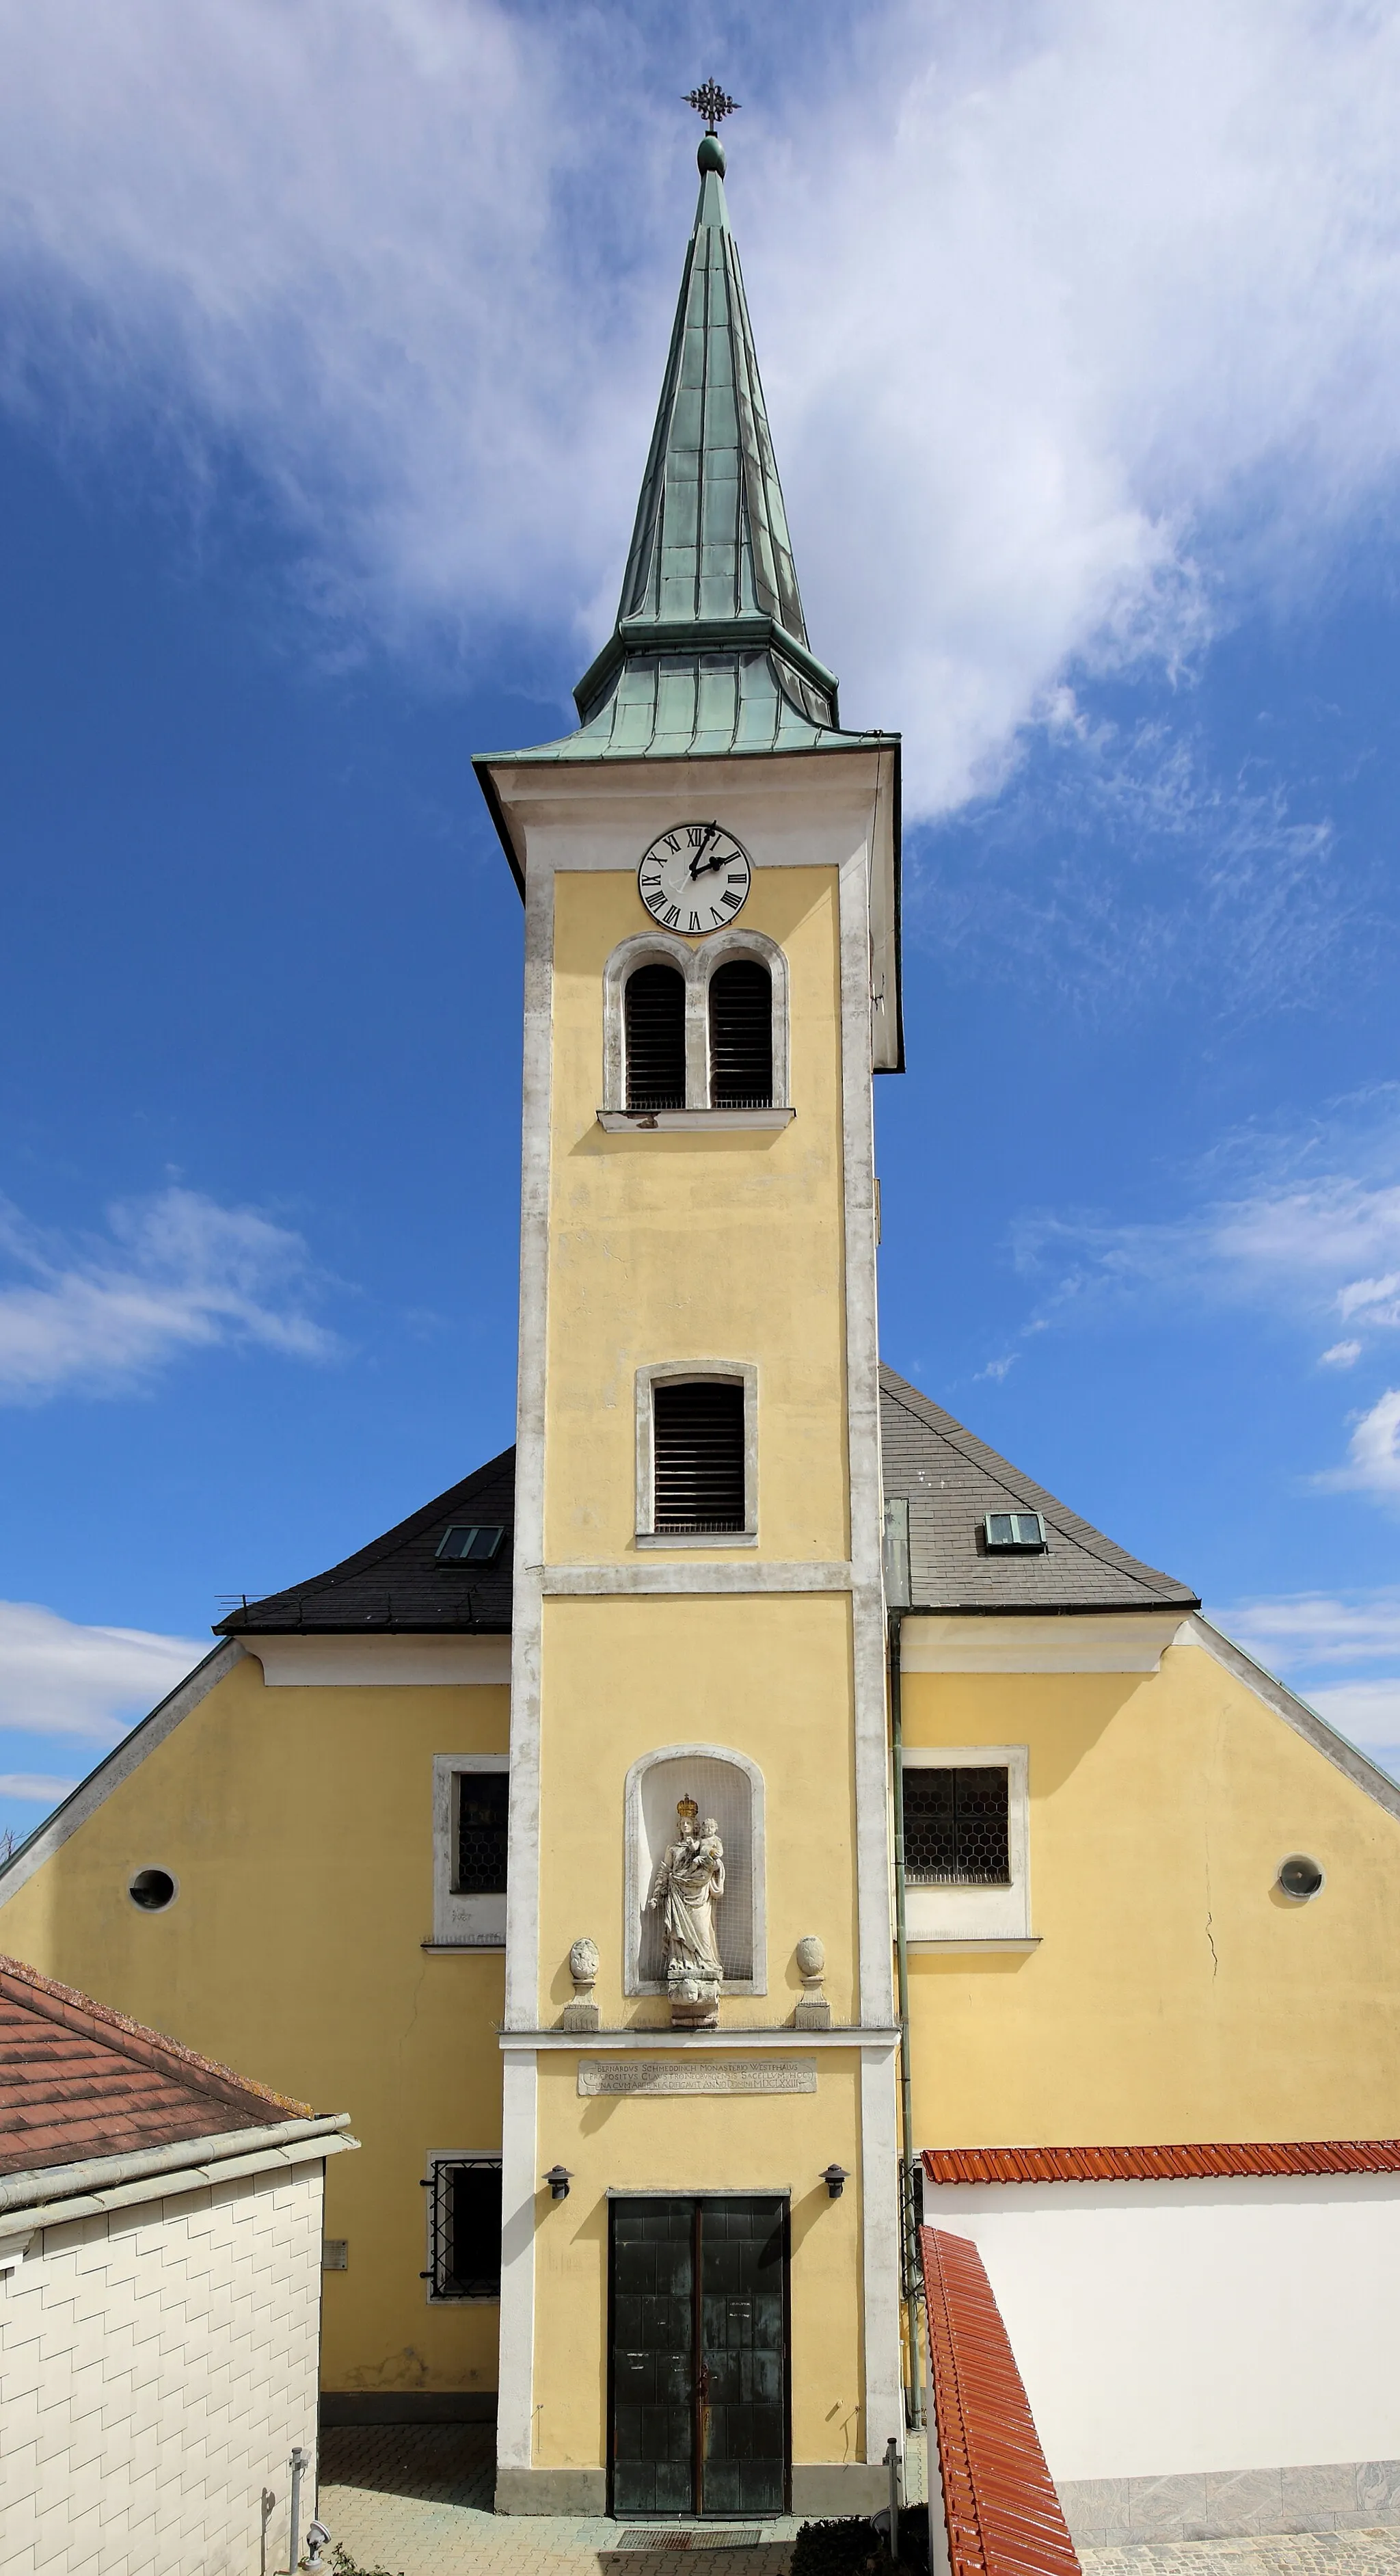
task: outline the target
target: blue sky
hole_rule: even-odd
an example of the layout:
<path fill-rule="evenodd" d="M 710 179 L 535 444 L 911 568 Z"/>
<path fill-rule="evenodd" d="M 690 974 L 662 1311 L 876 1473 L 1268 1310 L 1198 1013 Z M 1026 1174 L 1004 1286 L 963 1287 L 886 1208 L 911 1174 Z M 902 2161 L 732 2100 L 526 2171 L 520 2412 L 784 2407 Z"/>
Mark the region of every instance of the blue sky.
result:
<path fill-rule="evenodd" d="M 907 744 L 906 1077 L 878 1085 L 886 1356 L 1123 1543 L 1192 1582 L 1230 1630 L 1390 1763 L 1400 1761 L 1400 1055 L 1396 1040 L 1400 379 L 1400 24 L 1391 13 L 1238 0 L 1156 7 L 873 8 L 774 10 L 490 7 L 477 0 L 144 0 L 98 24 L 71 0 L 34 13 L 2 0 L 0 342 L 0 835 L 5 887 L 0 1026 L 0 1821 L 21 1833 L 184 1668 L 226 1596 L 291 1582 L 366 1540 L 512 1437 L 520 906 L 470 775 L 470 753 L 558 732 L 570 687 L 611 618 L 693 200 L 693 138 L 677 94 L 712 72 L 737 95 L 729 185 L 815 649 L 841 672 L 847 720 L 901 727 Z"/>

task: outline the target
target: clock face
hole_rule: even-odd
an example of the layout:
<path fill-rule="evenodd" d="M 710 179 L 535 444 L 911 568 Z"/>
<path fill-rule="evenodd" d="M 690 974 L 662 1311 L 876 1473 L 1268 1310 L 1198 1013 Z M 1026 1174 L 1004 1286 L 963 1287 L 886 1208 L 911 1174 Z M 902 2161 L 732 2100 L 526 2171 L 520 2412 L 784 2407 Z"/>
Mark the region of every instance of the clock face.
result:
<path fill-rule="evenodd" d="M 657 837 L 644 854 L 638 870 L 638 887 L 642 903 L 660 926 L 686 934 L 706 936 L 734 919 L 745 900 L 751 884 L 751 865 L 745 849 L 718 822 L 682 822 Z"/>

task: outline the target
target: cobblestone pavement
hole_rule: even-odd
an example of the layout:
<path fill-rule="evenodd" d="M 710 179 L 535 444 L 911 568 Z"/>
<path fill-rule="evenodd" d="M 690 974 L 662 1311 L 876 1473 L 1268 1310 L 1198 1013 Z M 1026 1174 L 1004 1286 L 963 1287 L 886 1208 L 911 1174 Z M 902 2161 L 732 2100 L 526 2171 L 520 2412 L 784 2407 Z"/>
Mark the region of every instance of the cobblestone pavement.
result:
<path fill-rule="evenodd" d="M 682 2555 L 702 2555 L 709 2576 L 787 2576 L 790 2543 L 799 2525 L 791 2519 L 766 2522 L 757 2546 L 733 2546 L 721 2524 L 694 2531 L 684 2552 L 677 2526 L 654 2526 L 642 2547 L 619 2547 L 624 2531 L 615 2520 L 496 2516 L 490 2507 L 494 2480 L 494 2427 L 472 2425 L 330 2428 L 321 2437 L 319 2516 L 364 2576 L 524 2576 L 652 2576 Z"/>
<path fill-rule="evenodd" d="M 1400 2530 L 1376 2529 L 1185 2542 L 1165 2541 L 1083 2550 L 1080 2554 L 1085 2576 L 1400 2576 Z"/>
<path fill-rule="evenodd" d="M 654 2526 L 642 2545 L 619 2546 L 629 2535 L 612 2519 L 497 2517 L 491 2509 L 495 2433 L 485 2425 L 330 2428 L 321 2437 L 320 2515 L 362 2576 L 656 2576 L 680 2557 L 702 2557 L 707 2576 L 787 2576 L 795 2520 L 767 2522 L 759 2545 L 735 2545 L 721 2524 L 691 2531 L 683 2549 L 683 2527 Z M 1400 2528 L 1191 2542 L 1167 2541 L 1081 2551 L 1084 2576 L 1400 2576 Z"/>

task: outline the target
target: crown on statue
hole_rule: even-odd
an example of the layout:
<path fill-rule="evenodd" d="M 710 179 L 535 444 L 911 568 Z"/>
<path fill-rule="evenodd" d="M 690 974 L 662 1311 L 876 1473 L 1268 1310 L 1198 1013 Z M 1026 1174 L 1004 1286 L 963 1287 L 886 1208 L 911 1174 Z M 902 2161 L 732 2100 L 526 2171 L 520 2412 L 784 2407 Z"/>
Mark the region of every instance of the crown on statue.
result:
<path fill-rule="evenodd" d="M 698 1805 L 691 1797 L 685 1796 L 677 1803 L 676 1814 L 684 1822 L 692 1822 L 698 1815 Z"/>

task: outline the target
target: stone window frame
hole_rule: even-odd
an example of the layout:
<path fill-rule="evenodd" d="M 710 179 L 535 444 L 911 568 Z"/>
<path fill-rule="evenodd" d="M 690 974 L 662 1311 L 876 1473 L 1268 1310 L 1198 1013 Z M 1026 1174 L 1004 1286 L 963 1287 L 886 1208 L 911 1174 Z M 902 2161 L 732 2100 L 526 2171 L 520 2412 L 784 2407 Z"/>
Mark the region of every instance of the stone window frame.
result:
<path fill-rule="evenodd" d="M 1005 1768 L 1008 1774 L 1008 1830 L 1009 1886 L 965 1884 L 918 1885 L 905 1880 L 906 1933 L 912 1948 L 1031 1945 L 1029 1834 L 1029 1745 L 1001 1744 L 902 1747 L 902 1769 Z"/>
<path fill-rule="evenodd" d="M 627 1110 L 624 993 L 629 976 L 641 965 L 664 962 L 681 973 L 685 984 L 686 1104 L 685 1111 L 648 1113 L 654 1117 L 690 1117 L 699 1110 L 727 1123 L 771 1122 L 780 1112 L 784 1121 L 791 1114 L 789 977 L 786 957 L 780 946 L 765 934 L 736 925 L 693 946 L 663 931 L 641 933 L 622 942 L 611 954 L 604 969 L 603 1096 L 600 1116 L 640 1116 Z M 752 957 L 767 966 L 772 989 L 773 1106 L 766 1110 L 712 1109 L 709 1090 L 708 1000 L 710 979 L 718 965 L 738 957 Z"/>
<path fill-rule="evenodd" d="M 471 1948 L 505 1948 L 507 1892 L 465 1895 L 452 1888 L 457 1778 L 472 1772 L 510 1773 L 510 1754 L 464 1753 L 433 1756 L 432 1779 L 433 1946 Z"/>
<path fill-rule="evenodd" d="M 752 1918 L 749 1978 L 724 1980 L 724 1994 L 767 1995 L 765 1781 L 758 1764 L 735 1748 L 708 1742 L 686 1741 L 658 1747 L 635 1760 L 626 1774 L 624 1794 L 624 1994 L 629 1997 L 665 1995 L 665 1982 L 643 1979 L 640 1972 L 642 1913 L 649 1890 L 643 1886 L 642 1784 L 647 1774 L 663 1762 L 709 1760 L 729 1765 L 747 1778 L 749 1790 L 749 1848 Z"/>
<path fill-rule="evenodd" d="M 756 1548 L 758 1541 L 758 1368 L 754 1363 L 707 1358 L 690 1361 L 667 1361 L 643 1365 L 635 1372 L 635 1545 L 642 1550 Z M 677 1382 L 741 1383 L 744 1397 L 744 1529 L 736 1532 L 657 1532 L 655 1525 L 655 1448 L 653 1391 L 658 1383 Z"/>

